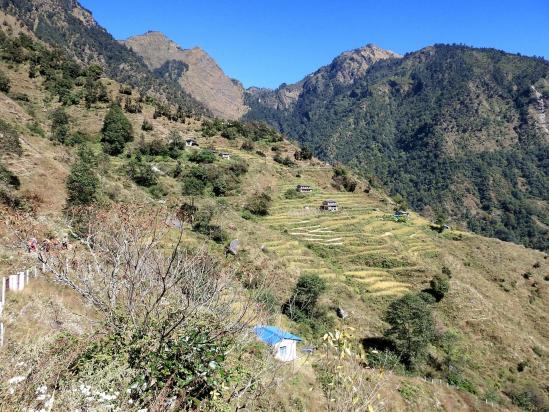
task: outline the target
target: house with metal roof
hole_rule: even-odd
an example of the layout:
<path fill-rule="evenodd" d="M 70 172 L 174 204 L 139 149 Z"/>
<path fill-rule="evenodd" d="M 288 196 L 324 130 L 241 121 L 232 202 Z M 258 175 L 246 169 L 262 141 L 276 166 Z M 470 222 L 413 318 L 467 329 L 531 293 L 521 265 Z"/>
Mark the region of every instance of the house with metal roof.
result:
<path fill-rule="evenodd" d="M 231 154 L 227 152 L 221 152 L 219 155 L 222 159 L 229 160 L 231 159 Z"/>
<path fill-rule="evenodd" d="M 295 360 L 297 357 L 297 351 L 296 346 L 297 342 L 301 342 L 302 338 L 285 331 L 274 326 L 262 325 L 254 327 L 254 332 L 258 337 L 259 339 L 273 348 L 274 355 L 277 360 L 286 362 Z"/>
<path fill-rule="evenodd" d="M 334 212 L 338 211 L 338 206 L 336 201 L 334 200 L 329 199 L 323 201 L 320 207 L 321 210 L 330 211 Z"/>
<path fill-rule="evenodd" d="M 298 184 L 296 187 L 296 191 L 302 193 L 308 193 L 312 192 L 312 189 L 310 185 L 302 184 Z"/>

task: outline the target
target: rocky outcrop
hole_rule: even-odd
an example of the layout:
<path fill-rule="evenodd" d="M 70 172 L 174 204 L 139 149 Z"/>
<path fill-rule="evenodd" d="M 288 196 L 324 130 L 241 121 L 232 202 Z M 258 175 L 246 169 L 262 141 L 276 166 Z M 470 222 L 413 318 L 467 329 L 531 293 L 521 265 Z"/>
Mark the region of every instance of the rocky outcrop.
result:
<path fill-rule="evenodd" d="M 200 48 L 184 49 L 179 46 L 160 32 L 148 32 L 142 35 L 135 36 L 123 41 L 125 45 L 141 56 L 149 68 L 157 73 L 163 72 L 162 68 L 167 64 L 173 67 L 175 62 L 182 62 L 185 66 L 186 70 L 179 70 L 177 80 L 182 87 L 197 100 L 207 106 L 215 116 L 230 119 L 237 119 L 247 112 L 247 108 L 244 104 L 244 89 L 240 84 L 227 76 L 211 56 Z"/>

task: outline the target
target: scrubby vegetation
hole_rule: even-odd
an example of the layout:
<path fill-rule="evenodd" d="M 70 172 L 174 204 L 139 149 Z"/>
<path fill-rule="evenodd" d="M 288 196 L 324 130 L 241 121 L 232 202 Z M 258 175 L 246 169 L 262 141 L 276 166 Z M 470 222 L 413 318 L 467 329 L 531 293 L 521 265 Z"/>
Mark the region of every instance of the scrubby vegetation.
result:
<path fill-rule="evenodd" d="M 273 128 L 269 127 L 263 123 L 257 122 L 245 123 L 237 121 L 226 121 L 218 119 L 204 122 L 202 128 L 202 135 L 206 137 L 218 134 L 229 140 L 233 140 L 239 137 L 242 137 L 252 141 L 256 141 L 278 142 L 282 141 L 282 135 L 276 132 Z"/>

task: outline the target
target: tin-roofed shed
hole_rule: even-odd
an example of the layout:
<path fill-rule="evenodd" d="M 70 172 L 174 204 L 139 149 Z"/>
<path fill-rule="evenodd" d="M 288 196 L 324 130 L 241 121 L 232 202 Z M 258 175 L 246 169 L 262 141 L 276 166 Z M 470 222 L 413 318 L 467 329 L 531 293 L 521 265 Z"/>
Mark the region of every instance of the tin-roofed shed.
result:
<path fill-rule="evenodd" d="M 254 327 L 255 333 L 261 341 L 273 347 L 274 351 L 274 355 L 276 359 L 286 362 L 295 360 L 297 356 L 296 342 L 302 341 L 302 338 L 280 329 L 274 326 L 263 325 Z"/>

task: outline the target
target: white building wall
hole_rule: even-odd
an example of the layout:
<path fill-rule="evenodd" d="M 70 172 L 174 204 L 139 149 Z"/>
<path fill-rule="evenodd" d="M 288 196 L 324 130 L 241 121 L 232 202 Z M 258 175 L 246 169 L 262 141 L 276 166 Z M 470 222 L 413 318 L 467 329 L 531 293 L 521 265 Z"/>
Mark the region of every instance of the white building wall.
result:
<path fill-rule="evenodd" d="M 274 345 L 275 357 L 278 360 L 286 362 L 295 360 L 297 357 L 296 341 L 290 340 L 285 339 L 278 343 L 279 344 Z"/>

